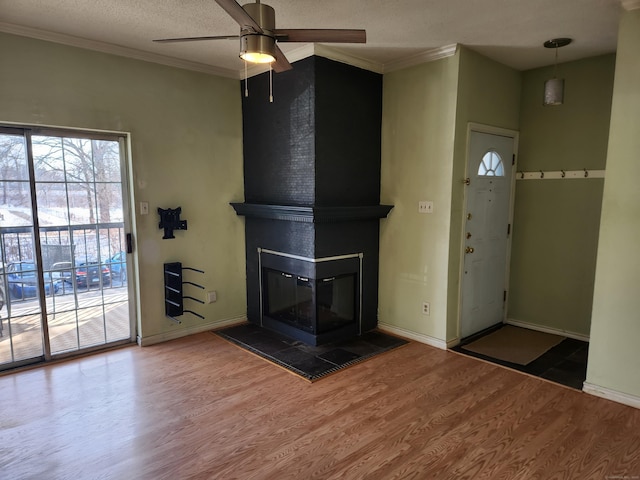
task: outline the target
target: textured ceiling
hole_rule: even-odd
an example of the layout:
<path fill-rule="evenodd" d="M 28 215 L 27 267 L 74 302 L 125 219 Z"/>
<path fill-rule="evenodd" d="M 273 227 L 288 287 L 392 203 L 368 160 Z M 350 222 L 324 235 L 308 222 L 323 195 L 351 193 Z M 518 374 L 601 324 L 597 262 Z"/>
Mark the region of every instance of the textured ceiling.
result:
<path fill-rule="evenodd" d="M 412 59 L 453 44 L 462 44 L 503 64 L 522 70 L 548 65 L 554 62 L 553 51 L 543 48 L 543 41 L 557 37 L 571 37 L 575 42 L 559 51 L 560 63 L 615 51 L 619 16 L 622 8 L 619 0 L 283 0 L 266 0 L 276 11 L 277 28 L 364 28 L 367 32 L 367 43 L 355 45 L 336 44 L 329 46 L 335 51 L 380 72 L 391 70 L 396 65 L 407 64 Z M 190 68 L 237 78 L 244 67 L 238 56 L 238 40 L 227 40 L 166 44 L 152 43 L 155 38 L 212 35 L 236 35 L 239 29 L 236 23 L 212 0 L 0 0 L 0 31 L 18 34 Z M 281 47 L 292 62 L 310 46 L 284 42 Z"/>

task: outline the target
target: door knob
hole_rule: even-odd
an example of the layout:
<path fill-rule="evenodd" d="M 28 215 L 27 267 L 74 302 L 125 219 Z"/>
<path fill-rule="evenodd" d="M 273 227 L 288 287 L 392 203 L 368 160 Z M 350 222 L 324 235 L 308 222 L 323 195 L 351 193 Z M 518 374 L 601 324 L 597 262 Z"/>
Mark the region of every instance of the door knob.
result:
<path fill-rule="evenodd" d="M 465 250 L 465 253 L 470 254 L 468 253 L 472 253 L 474 252 L 474 248 L 472 247 L 467 246 Z"/>

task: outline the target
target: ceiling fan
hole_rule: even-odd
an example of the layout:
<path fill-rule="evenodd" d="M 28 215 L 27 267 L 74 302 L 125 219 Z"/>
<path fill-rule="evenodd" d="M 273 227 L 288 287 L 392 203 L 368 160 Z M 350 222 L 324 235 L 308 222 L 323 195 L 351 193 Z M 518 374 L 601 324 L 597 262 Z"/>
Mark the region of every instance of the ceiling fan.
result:
<path fill-rule="evenodd" d="M 159 43 L 182 42 L 227 39 L 240 39 L 240 57 L 249 62 L 256 63 L 271 63 L 274 71 L 281 72 L 291 69 L 291 65 L 276 43 L 280 42 L 333 43 L 366 43 L 366 31 L 358 29 L 275 29 L 275 10 L 269 5 L 261 4 L 259 0 L 242 6 L 234 0 L 215 0 L 240 26 L 240 34 L 229 36 L 210 36 L 160 39 L 152 40 Z"/>

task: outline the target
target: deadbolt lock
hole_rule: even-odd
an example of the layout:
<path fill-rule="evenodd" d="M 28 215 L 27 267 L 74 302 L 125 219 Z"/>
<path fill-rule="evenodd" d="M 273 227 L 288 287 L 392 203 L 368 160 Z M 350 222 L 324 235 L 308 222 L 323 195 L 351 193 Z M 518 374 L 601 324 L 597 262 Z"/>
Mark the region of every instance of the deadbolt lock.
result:
<path fill-rule="evenodd" d="M 472 237 L 472 234 L 469 232 L 466 233 L 466 238 L 468 239 Z"/>
<path fill-rule="evenodd" d="M 472 253 L 474 252 L 474 248 L 472 247 L 467 246 L 465 250 L 465 253 L 470 254 L 468 253 Z"/>
<path fill-rule="evenodd" d="M 465 178 L 463 181 L 464 184 L 468 186 L 469 184 L 470 186 L 470 178 Z"/>
<path fill-rule="evenodd" d="M 470 213 L 468 213 L 467 216 L 467 220 L 470 220 L 472 218 L 472 214 Z"/>

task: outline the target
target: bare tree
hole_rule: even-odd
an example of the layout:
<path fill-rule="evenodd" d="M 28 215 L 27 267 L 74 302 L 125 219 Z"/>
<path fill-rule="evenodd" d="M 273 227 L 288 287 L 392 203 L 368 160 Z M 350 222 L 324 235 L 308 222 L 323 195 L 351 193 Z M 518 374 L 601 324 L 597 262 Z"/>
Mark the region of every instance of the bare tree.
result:
<path fill-rule="evenodd" d="M 19 192 L 12 191 L 12 188 L 17 186 L 9 184 L 7 180 L 28 180 L 28 176 L 25 146 L 23 137 L 14 135 L 0 135 L 0 178 L 5 181 L 2 182 L 2 204 L 7 205 L 10 198 L 12 193 L 18 193 L 22 193 L 22 184 L 19 188 Z"/>
<path fill-rule="evenodd" d="M 89 223 L 95 223 L 98 210 L 100 222 L 110 222 L 110 208 L 115 202 L 108 182 L 120 182 L 119 145 L 114 141 L 105 141 L 82 138 L 54 137 L 34 137 L 34 161 L 36 169 L 36 175 L 44 180 L 68 182 L 84 192 L 84 197 L 89 215 Z"/>

